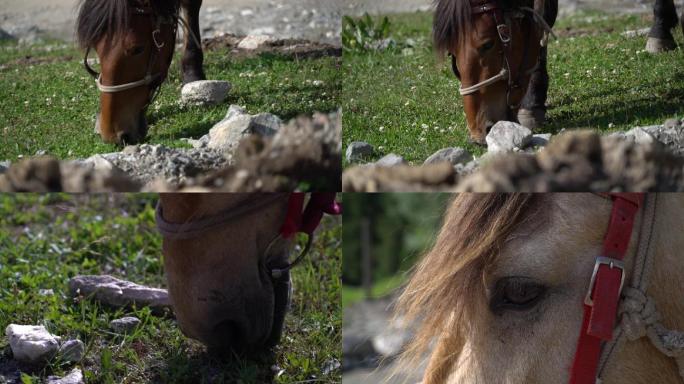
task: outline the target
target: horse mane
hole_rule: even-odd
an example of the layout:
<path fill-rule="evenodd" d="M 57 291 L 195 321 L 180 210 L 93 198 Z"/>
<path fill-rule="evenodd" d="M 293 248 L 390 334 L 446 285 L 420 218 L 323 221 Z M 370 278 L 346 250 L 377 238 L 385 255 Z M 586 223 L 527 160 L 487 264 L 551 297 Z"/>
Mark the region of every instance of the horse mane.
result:
<path fill-rule="evenodd" d="M 471 318 L 484 294 L 483 278 L 487 267 L 496 262 L 500 249 L 522 222 L 536 215 L 543 196 L 531 194 L 460 194 L 454 199 L 446 213 L 442 227 L 432 248 L 414 269 L 413 274 L 398 301 L 395 320 L 407 324 L 414 322 L 418 324 L 414 338 L 402 354 L 400 366 L 416 366 L 429 350 L 436 338 L 452 338 L 456 344 L 472 325 L 463 320 Z M 447 360 L 430 369 L 442 371 L 449 368 Z M 460 351 L 455 344 L 449 352 L 449 357 L 459 356 Z"/>
<path fill-rule="evenodd" d="M 78 43 L 81 48 L 93 47 L 105 37 L 113 41 L 121 37 L 128 30 L 129 20 L 129 14 L 132 9 L 140 5 L 136 4 L 136 0 L 81 0 L 76 23 L 76 38 Z M 147 2 L 155 11 L 159 15 L 164 17 L 177 15 L 180 5 L 180 0 L 148 0 Z"/>
<path fill-rule="evenodd" d="M 437 53 L 441 55 L 447 52 L 457 44 L 462 45 L 464 39 L 467 31 L 473 29 L 473 23 L 471 15 L 472 9 L 470 4 L 470 0 L 434 0 L 434 5 L 435 9 L 433 21 L 433 28 L 432 33 L 434 46 Z M 533 2 L 529 0 L 499 0 L 498 3 L 507 10 L 522 5 L 531 6 Z"/>
<path fill-rule="evenodd" d="M 434 46 L 438 54 L 443 54 L 453 47 L 455 43 L 461 44 L 461 40 L 465 35 L 465 31 L 472 28 L 471 11 L 470 0 L 435 0 L 434 4 L 435 8 L 432 31 Z"/>

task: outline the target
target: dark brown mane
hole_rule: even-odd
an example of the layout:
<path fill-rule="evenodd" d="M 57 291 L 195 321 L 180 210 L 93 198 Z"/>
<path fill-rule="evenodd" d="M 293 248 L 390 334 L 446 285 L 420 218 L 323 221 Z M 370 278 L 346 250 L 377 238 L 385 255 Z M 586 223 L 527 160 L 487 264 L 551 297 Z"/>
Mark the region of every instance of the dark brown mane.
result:
<path fill-rule="evenodd" d="M 403 356 L 407 364 L 415 363 L 429 348 L 435 338 L 446 333 L 456 338 L 455 330 L 467 332 L 467 324 L 462 320 L 470 318 L 469 314 L 478 309 L 476 304 L 484 291 L 483 278 L 487 267 L 494 263 L 503 245 L 524 221 L 537 217 L 544 200 L 542 195 L 526 194 L 466 194 L 457 195 L 444 217 L 444 222 L 433 247 L 416 267 L 398 303 L 397 319 L 409 322 L 421 319 L 414 339 Z"/>
<path fill-rule="evenodd" d="M 471 16 L 471 9 L 469 0 L 435 0 L 435 10 L 433 22 L 433 38 L 434 46 L 438 54 L 442 54 L 450 50 L 448 48 L 453 48 L 456 43 L 460 43 L 459 39 L 463 38 L 465 31 L 470 29 L 472 25 Z"/>
<path fill-rule="evenodd" d="M 93 47 L 104 38 L 115 39 L 121 37 L 128 28 L 128 19 L 132 8 L 136 7 L 135 0 L 82 0 L 79 6 L 79 10 L 76 25 L 76 36 L 78 43 L 82 48 Z M 150 0 L 150 5 L 155 11 L 159 15 L 164 17 L 177 15 L 180 4 L 180 0 Z"/>

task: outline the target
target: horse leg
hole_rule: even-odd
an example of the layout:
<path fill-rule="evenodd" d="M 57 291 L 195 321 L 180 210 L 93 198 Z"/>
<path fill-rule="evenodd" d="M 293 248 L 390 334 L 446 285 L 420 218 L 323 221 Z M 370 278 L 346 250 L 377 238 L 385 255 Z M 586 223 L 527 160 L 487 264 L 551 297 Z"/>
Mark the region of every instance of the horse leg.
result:
<path fill-rule="evenodd" d="M 182 59 L 182 75 L 184 84 L 195 81 L 206 79 L 203 67 L 204 56 L 202 51 L 200 30 L 199 25 L 199 12 L 202 4 L 202 0 L 183 0 L 182 5 L 185 18 L 191 31 L 185 31 L 184 53 Z M 193 38 L 192 33 L 198 39 Z M 199 41 L 200 45 L 197 44 Z"/>
<path fill-rule="evenodd" d="M 649 33 L 646 46 L 646 50 L 651 53 L 657 53 L 672 50 L 676 48 L 676 44 L 671 31 L 676 25 L 678 20 L 675 6 L 673 0 L 656 0 L 654 7 L 654 22 Z"/>
<path fill-rule="evenodd" d="M 546 103 L 549 85 L 549 78 L 547 68 L 547 46 L 543 46 L 540 50 L 538 66 L 536 70 L 532 73 L 526 94 L 518 111 L 517 117 L 520 124 L 534 130 L 542 126 L 545 122 L 546 110 Z M 544 19 L 550 27 L 554 26 L 558 13 L 558 0 L 546 0 L 544 4 Z"/>
<path fill-rule="evenodd" d="M 546 102 L 549 84 L 549 78 L 547 70 L 547 47 L 542 47 L 540 51 L 539 62 L 538 68 L 532 73 L 527 91 L 517 115 L 518 120 L 520 124 L 534 131 L 534 130 L 544 125 L 545 120 L 546 110 Z"/>

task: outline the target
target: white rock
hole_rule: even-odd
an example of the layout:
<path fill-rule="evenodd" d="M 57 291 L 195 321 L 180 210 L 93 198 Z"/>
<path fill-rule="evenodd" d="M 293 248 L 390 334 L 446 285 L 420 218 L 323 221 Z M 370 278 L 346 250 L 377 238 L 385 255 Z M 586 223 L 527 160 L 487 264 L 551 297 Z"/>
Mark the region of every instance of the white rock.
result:
<path fill-rule="evenodd" d="M 10 324 L 5 331 L 7 337 L 8 337 L 11 350 L 15 359 L 22 362 L 31 363 L 45 362 L 53 357 L 57 352 L 59 348 L 59 337 L 49 333 L 44 326 L 38 326 Z"/>
<path fill-rule="evenodd" d="M 529 143 L 530 146 L 535 147 L 542 147 L 546 146 L 551 139 L 552 135 L 553 134 L 547 133 L 543 134 L 534 134 L 532 138 Z"/>
<path fill-rule="evenodd" d="M 109 325 L 115 332 L 120 333 L 127 333 L 132 331 L 142 322 L 138 318 L 129 316 L 119 319 L 112 320 Z"/>
<path fill-rule="evenodd" d="M 82 296 L 94 299 L 111 306 L 118 307 L 123 307 L 133 305 L 144 306 L 148 306 L 154 309 L 160 309 L 170 307 L 170 302 L 168 293 L 165 289 L 152 288 L 140 285 L 106 275 L 84 275 L 80 276 L 76 276 L 69 281 L 69 291 L 72 296 Z"/>
<path fill-rule="evenodd" d="M 639 144 L 649 144 L 653 143 L 658 140 L 647 130 L 642 127 L 636 127 L 629 131 L 624 134 L 629 137 L 633 137 L 635 142 Z"/>
<path fill-rule="evenodd" d="M 83 357 L 85 352 L 85 348 L 84 344 L 81 340 L 75 339 L 74 340 L 70 340 L 62 344 L 59 349 L 59 353 L 61 356 L 62 360 L 70 362 L 77 362 L 81 361 Z"/>
<path fill-rule="evenodd" d="M 466 150 L 462 148 L 458 147 L 452 147 L 450 148 L 444 148 L 436 152 L 429 157 L 425 160 L 424 164 L 433 164 L 443 162 L 447 162 L 453 165 L 464 164 L 472 160 L 473 160 L 473 156 Z"/>
<path fill-rule="evenodd" d="M 373 146 L 368 143 L 360 141 L 356 141 L 349 144 L 346 151 L 346 158 L 348 162 L 352 162 L 361 160 L 365 156 L 369 156 L 374 152 Z"/>
<path fill-rule="evenodd" d="M 48 377 L 47 384 L 84 384 L 84 378 L 82 372 L 79 368 L 74 368 L 68 375 L 62 378 L 57 377 L 53 376 Z"/>
<path fill-rule="evenodd" d="M 489 133 L 486 137 L 486 140 L 489 152 L 503 152 L 512 151 L 516 148 L 523 148 L 528 144 L 532 137 L 532 133 L 530 129 L 514 122 L 502 121 L 498 121 L 491 129 Z"/>
<path fill-rule="evenodd" d="M 221 104 L 225 100 L 231 88 L 231 84 L 227 81 L 211 80 L 202 80 L 185 84 L 181 90 L 181 105 L 187 105 L 208 106 Z"/>
<path fill-rule="evenodd" d="M 628 30 L 621 33 L 621 36 L 628 38 L 631 38 L 644 36 L 648 35 L 649 31 L 650 31 L 650 27 L 646 27 L 648 28 L 644 28 L 635 30 Z"/>
<path fill-rule="evenodd" d="M 207 146 L 224 152 L 233 152 L 238 146 L 240 141 L 249 135 L 272 136 L 280 129 L 282 122 L 277 116 L 271 114 L 265 113 L 253 116 L 245 112 L 242 108 L 235 106 L 231 106 L 225 118 L 210 129 L 207 140 L 203 138 L 198 141 L 206 140 Z"/>
<path fill-rule="evenodd" d="M 375 165 L 385 167 L 397 166 L 399 165 L 406 164 L 406 162 L 404 158 L 398 155 L 391 153 L 387 155 L 386 155 L 380 159 L 375 163 Z"/>
<path fill-rule="evenodd" d="M 238 45 L 239 49 L 251 50 L 255 50 L 261 48 L 272 40 L 271 36 L 261 34 L 263 35 L 249 35 L 242 39 Z"/>

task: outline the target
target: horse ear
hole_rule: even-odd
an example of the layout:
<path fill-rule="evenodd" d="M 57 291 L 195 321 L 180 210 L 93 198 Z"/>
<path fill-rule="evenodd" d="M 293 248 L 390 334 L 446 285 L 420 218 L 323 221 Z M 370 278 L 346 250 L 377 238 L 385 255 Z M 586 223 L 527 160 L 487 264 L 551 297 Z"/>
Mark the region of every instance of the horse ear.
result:
<path fill-rule="evenodd" d="M 542 16 L 544 15 L 545 1 L 546 0 L 534 0 L 534 4 L 533 8 L 538 14 Z"/>

